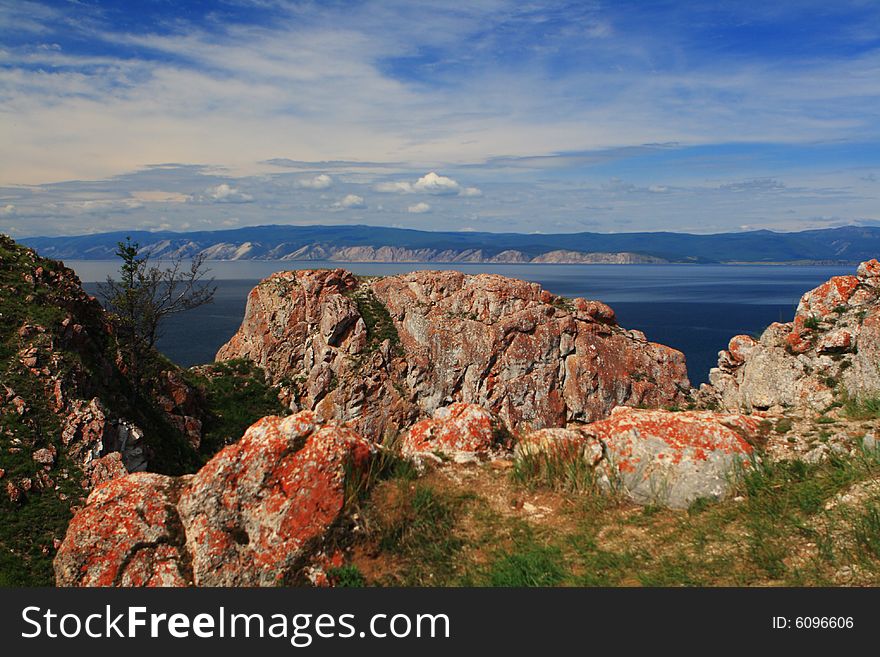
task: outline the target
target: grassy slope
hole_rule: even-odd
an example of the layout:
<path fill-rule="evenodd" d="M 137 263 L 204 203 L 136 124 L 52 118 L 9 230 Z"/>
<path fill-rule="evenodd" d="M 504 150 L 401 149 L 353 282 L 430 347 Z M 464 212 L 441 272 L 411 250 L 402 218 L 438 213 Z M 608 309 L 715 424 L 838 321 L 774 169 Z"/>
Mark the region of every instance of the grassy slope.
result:
<path fill-rule="evenodd" d="M 880 452 L 867 448 L 855 456 L 834 457 L 818 465 L 797 460 L 772 463 L 768 458 L 739 481 L 734 498 L 722 502 L 698 501 L 685 511 L 637 506 L 588 489 L 569 493 L 545 479 L 525 481 L 520 474 L 486 465 L 437 470 L 422 478 L 402 477 L 380 483 L 363 509 L 368 536 L 354 547 L 350 567 L 362 574 L 366 585 L 593 586 L 880 585 Z"/>
<path fill-rule="evenodd" d="M 267 385 L 262 370 L 246 360 L 233 360 L 195 368 L 186 373 L 188 382 L 202 390 L 206 403 L 207 411 L 200 451 L 201 461 L 205 462 L 218 451 L 227 445 L 238 440 L 249 426 L 264 416 L 289 414 L 289 410 L 280 403 L 276 390 Z"/>
<path fill-rule="evenodd" d="M 3 240 L 0 244 L 0 381 L 28 402 L 29 410 L 23 415 L 13 412 L 0 412 L 0 466 L 5 472 L 0 485 L 0 586 L 50 584 L 53 580 L 51 557 L 54 553 L 53 539 L 62 537 L 70 517 L 70 505 L 81 500 L 83 492 L 79 485 L 82 474 L 75 465 L 65 458 L 61 443 L 58 419 L 49 409 L 40 383 L 16 358 L 19 345 L 18 328 L 26 322 L 47 326 L 59 324 L 64 314 L 53 296 L 56 292 L 48 287 L 27 285 L 21 275 L 34 263 L 28 253 Z M 31 490 L 19 504 L 11 502 L 5 490 L 6 485 L 26 478 L 35 481 L 40 468 L 31 458 L 32 451 L 45 447 L 55 447 L 60 457 L 51 476 L 60 493 Z M 53 262 L 39 263 L 52 269 Z M 5 388 L 0 387 L 0 395 L 6 396 Z"/>

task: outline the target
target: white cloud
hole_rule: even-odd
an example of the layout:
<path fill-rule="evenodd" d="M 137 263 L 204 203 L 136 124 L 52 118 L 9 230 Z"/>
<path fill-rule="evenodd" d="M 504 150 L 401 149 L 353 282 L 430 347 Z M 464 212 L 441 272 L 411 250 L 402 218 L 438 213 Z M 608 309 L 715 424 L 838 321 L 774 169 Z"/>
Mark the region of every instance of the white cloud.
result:
<path fill-rule="evenodd" d="M 16 207 L 14 204 L 7 204 L 0 209 L 0 215 L 7 216 L 11 215 L 15 213 Z"/>
<path fill-rule="evenodd" d="M 334 207 L 346 209 L 365 209 L 367 206 L 363 197 L 355 194 L 348 194 L 335 204 Z"/>
<path fill-rule="evenodd" d="M 650 193 L 664 193 L 668 191 L 668 187 L 661 185 L 652 185 L 647 188 Z"/>
<path fill-rule="evenodd" d="M 459 183 L 449 177 L 441 176 L 434 172 L 430 172 L 419 179 L 413 186 L 414 190 L 439 195 L 448 195 L 457 194 L 461 191 Z"/>
<path fill-rule="evenodd" d="M 226 183 L 222 183 L 215 186 L 210 187 L 205 190 L 205 198 L 214 202 L 227 203 L 246 203 L 254 200 L 253 196 L 242 192 L 238 189 Z"/>
<path fill-rule="evenodd" d="M 431 207 L 428 203 L 420 202 L 410 206 L 406 209 L 409 213 L 418 214 L 427 213 L 431 211 Z"/>
<path fill-rule="evenodd" d="M 333 180 L 332 177 L 326 174 L 318 174 L 312 178 L 304 179 L 298 181 L 297 184 L 298 187 L 316 190 L 322 190 L 330 188 L 333 184 Z"/>
<path fill-rule="evenodd" d="M 406 181 L 381 182 L 375 185 L 375 191 L 386 193 L 397 193 L 401 194 L 422 193 L 434 195 L 456 195 L 472 197 L 482 196 L 482 191 L 475 187 L 462 188 L 457 181 L 449 177 L 440 175 L 432 171 L 419 178 L 413 183 Z"/>

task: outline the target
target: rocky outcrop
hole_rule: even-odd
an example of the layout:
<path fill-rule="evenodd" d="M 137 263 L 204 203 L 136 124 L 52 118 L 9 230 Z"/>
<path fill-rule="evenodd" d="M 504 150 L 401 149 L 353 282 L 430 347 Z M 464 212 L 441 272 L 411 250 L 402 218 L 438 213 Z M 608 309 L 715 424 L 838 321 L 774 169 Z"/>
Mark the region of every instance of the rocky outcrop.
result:
<path fill-rule="evenodd" d="M 361 489 L 375 448 L 353 431 L 338 425 L 320 425 L 313 413 L 305 412 L 285 418 L 269 416 L 254 424 L 238 442 L 222 450 L 195 475 L 178 478 L 142 473 L 116 478 L 92 491 L 85 507 L 75 515 L 55 559 L 56 580 L 59 586 L 264 586 L 303 580 L 311 556 L 322 554 L 323 543 L 342 519 L 347 500 Z"/>
<path fill-rule="evenodd" d="M 533 283 L 492 275 L 467 275 L 452 271 L 422 272 L 376 279 L 359 279 L 342 269 L 277 273 L 260 283 L 250 294 L 241 330 L 218 352 L 217 360 L 245 358 L 264 368 L 270 380 L 285 387 L 293 408 L 314 409 L 321 417 L 341 419 L 375 441 L 396 433 L 439 408 L 457 402 L 479 404 L 499 417 L 508 427 L 517 431 L 564 425 L 570 421 L 589 422 L 606 416 L 616 404 L 663 406 L 683 403 L 690 388 L 682 353 L 648 341 L 642 333 L 618 327 L 613 311 L 601 302 L 557 297 Z"/>
<path fill-rule="evenodd" d="M 21 564 L 10 575 L 0 563 L 0 579 L 48 586 L 51 581 L 51 557 L 73 507 L 78 507 L 91 487 L 127 473 L 151 469 L 174 474 L 198 468 L 197 448 L 201 435 L 202 406 L 199 393 L 185 382 L 179 369 L 157 357 L 142 381 L 132 382 L 118 348 L 113 318 L 83 289 L 75 273 L 61 263 L 46 259 L 0 234 L 0 466 L 6 473 L 0 505 L 10 520 L 0 532 L 0 550 L 11 557 L 4 562 Z"/>
<path fill-rule="evenodd" d="M 185 382 L 180 371 L 170 365 L 136 387 L 126 378 L 125 365 L 116 349 L 114 324 L 97 300 L 84 292 L 76 275 L 60 263 L 45 259 L 0 235 L 0 301 L 15 299 L 15 313 L 3 313 L 2 342 L 15 345 L 16 354 L 7 362 L 0 363 L 0 370 L 5 384 L 0 395 L 0 413 L 10 410 L 23 417 L 23 425 L 47 411 L 58 426 L 56 447 L 89 477 L 90 464 L 104 455 L 119 451 L 126 469 L 132 472 L 145 470 L 151 455 L 148 430 L 155 430 L 157 415 L 189 441 L 191 448 L 197 449 L 201 438 L 203 405 L 199 392 Z M 45 440 L 53 439 L 54 427 L 32 427 Z"/>
<path fill-rule="evenodd" d="M 184 531 L 174 508 L 180 495 L 180 480 L 150 473 L 138 473 L 114 479 L 93 491 L 86 506 L 73 517 L 54 561 L 57 586 L 184 586 L 190 579 L 181 543 Z"/>
<path fill-rule="evenodd" d="M 204 403 L 199 392 L 187 383 L 180 372 L 175 370 L 167 370 L 160 373 L 155 384 L 156 391 L 155 395 L 157 404 L 164 412 L 171 425 L 186 437 L 193 449 L 198 449 L 201 442 L 203 426 Z"/>
<path fill-rule="evenodd" d="M 792 322 L 771 324 L 757 340 L 747 336 L 737 336 L 731 339 L 727 350 L 720 352 L 718 366 L 710 371 L 710 385 L 702 389 L 702 396 L 726 409 L 768 409 L 776 407 L 823 409 L 828 407 L 840 391 L 856 397 L 880 394 L 880 263 L 874 260 L 860 264 L 855 276 L 837 276 L 802 296 Z"/>
<path fill-rule="evenodd" d="M 676 508 L 685 508 L 699 498 L 722 498 L 730 492 L 739 466 L 747 465 L 755 445 L 761 443 L 763 430 L 760 417 L 706 412 L 668 412 L 619 407 L 614 410 L 609 418 L 588 425 L 583 430 L 603 443 L 605 452 L 602 469 L 605 485 L 621 492 L 638 504 L 654 504 Z"/>
<path fill-rule="evenodd" d="M 486 457 L 499 449 L 510 448 L 513 439 L 503 425 L 495 416 L 481 407 L 473 404 L 456 403 L 436 410 L 432 418 L 423 420 L 415 424 L 403 434 L 400 440 L 400 450 L 403 456 L 421 458 L 436 455 L 449 458 L 457 462 L 467 462 Z"/>

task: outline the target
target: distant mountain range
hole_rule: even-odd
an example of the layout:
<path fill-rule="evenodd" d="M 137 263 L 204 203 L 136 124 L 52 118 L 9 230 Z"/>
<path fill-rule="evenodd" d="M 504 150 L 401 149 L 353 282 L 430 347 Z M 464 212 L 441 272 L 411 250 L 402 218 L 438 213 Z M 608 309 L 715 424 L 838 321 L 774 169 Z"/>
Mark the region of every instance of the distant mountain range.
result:
<path fill-rule="evenodd" d="M 798 263 L 821 264 L 854 263 L 880 256 L 880 227 L 847 227 L 786 233 L 759 231 L 702 235 L 669 232 L 532 234 L 469 232 L 437 232 L 369 226 L 316 226 L 270 225 L 218 231 L 174 232 L 127 231 L 76 236 L 36 237 L 19 240 L 44 256 L 59 259 L 112 259 L 118 242 L 129 236 L 155 258 L 204 255 L 209 259 L 230 260 L 326 260 L 344 262 L 409 262 L 600 263 L 623 264 L 656 263 Z"/>

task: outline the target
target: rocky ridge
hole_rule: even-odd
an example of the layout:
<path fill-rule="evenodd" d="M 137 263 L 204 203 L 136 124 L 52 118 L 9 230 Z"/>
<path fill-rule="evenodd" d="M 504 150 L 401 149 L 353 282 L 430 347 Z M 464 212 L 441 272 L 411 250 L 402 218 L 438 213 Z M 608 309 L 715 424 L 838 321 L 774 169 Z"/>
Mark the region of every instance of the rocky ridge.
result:
<path fill-rule="evenodd" d="M 799 408 L 821 411 L 838 401 L 841 396 L 858 398 L 880 394 L 880 262 L 872 260 L 860 264 L 855 275 L 834 277 L 802 296 L 792 322 L 771 324 L 758 339 L 742 334 L 731 339 L 727 350 L 720 352 L 718 366 L 710 371 L 710 385 L 703 386 L 702 399 L 728 410 L 761 410 Z"/>
<path fill-rule="evenodd" d="M 246 358 L 265 370 L 270 380 L 286 390 L 292 409 L 313 409 L 323 418 L 344 421 L 376 441 L 398 433 L 435 410 L 455 402 L 479 404 L 500 417 L 507 427 L 519 431 L 601 419 L 616 405 L 672 406 L 684 404 L 690 389 L 683 355 L 672 348 L 649 342 L 641 332 L 620 328 L 610 307 L 594 300 L 558 298 L 533 283 L 491 275 L 467 275 L 456 272 L 423 272 L 373 279 L 359 279 L 343 269 L 275 273 L 250 292 L 241 330 L 218 352 L 217 361 Z"/>

